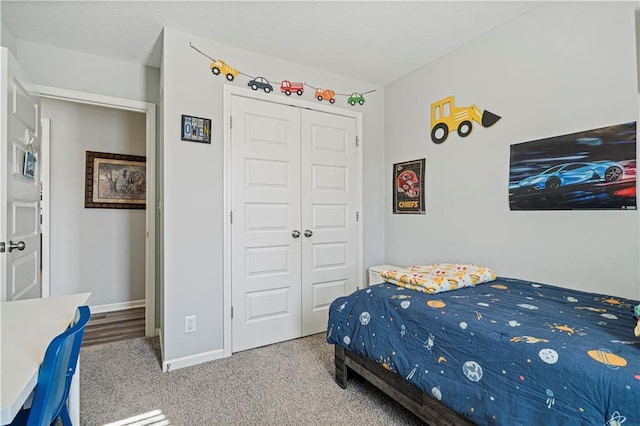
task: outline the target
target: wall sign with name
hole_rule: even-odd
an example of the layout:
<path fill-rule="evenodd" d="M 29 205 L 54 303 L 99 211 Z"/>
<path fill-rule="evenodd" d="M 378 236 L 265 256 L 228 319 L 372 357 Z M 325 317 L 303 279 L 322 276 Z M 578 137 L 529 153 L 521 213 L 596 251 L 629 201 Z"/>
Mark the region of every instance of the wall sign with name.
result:
<path fill-rule="evenodd" d="M 182 124 L 181 139 L 184 141 L 189 141 L 211 144 L 211 119 L 182 115 Z"/>

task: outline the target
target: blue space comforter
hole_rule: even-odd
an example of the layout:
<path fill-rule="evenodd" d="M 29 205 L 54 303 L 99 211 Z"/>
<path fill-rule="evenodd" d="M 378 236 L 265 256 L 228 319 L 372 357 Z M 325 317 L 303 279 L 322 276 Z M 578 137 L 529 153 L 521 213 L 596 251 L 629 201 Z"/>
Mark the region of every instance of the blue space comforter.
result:
<path fill-rule="evenodd" d="M 431 295 L 384 283 L 360 290 L 332 302 L 329 314 L 327 341 L 374 360 L 386 368 L 397 373 L 438 400 L 480 425 L 622 425 L 640 425 L 640 339 L 634 337 L 633 306 L 640 302 L 601 294 L 576 291 L 538 283 L 500 277 L 489 283 Z"/>

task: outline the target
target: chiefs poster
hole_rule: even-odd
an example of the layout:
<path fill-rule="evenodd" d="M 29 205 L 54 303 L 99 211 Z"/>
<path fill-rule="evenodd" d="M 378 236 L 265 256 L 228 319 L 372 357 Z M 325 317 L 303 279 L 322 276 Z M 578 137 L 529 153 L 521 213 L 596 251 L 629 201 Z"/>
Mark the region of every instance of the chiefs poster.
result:
<path fill-rule="evenodd" d="M 425 159 L 423 159 L 393 164 L 393 214 L 425 214 L 424 175 L 425 177 Z"/>

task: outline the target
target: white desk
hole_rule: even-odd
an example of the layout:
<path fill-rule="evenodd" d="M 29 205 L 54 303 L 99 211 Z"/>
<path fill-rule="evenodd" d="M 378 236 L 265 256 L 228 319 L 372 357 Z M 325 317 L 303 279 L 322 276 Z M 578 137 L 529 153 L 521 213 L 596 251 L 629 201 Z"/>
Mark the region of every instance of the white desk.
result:
<path fill-rule="evenodd" d="M 10 423 L 23 405 L 36 385 L 40 366 L 49 343 L 67 328 L 73 320 L 78 306 L 85 305 L 92 293 L 83 293 L 55 297 L 5 302 L 0 303 L 1 332 L 0 339 L 0 424 L 5 425 Z M 74 425 L 79 424 L 79 415 L 78 370 L 74 378 L 76 391 L 70 397 L 70 405 L 75 405 L 75 415 L 69 411 Z"/>

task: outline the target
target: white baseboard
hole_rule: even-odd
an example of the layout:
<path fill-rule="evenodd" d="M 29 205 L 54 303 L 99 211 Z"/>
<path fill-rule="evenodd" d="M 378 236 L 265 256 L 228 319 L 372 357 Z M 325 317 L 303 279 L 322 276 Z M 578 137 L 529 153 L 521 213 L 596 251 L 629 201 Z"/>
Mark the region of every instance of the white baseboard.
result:
<path fill-rule="evenodd" d="M 173 371 L 177 369 L 195 365 L 206 362 L 211 361 L 218 359 L 223 358 L 223 349 L 212 351 L 185 357 L 178 358 L 171 360 L 163 360 L 163 372 L 168 372 Z"/>
<path fill-rule="evenodd" d="M 166 370 L 164 363 L 164 354 L 163 335 L 161 329 L 157 328 L 156 331 L 157 335 L 159 338 L 160 358 L 162 362 L 162 367 L 164 373 Z"/>
<path fill-rule="evenodd" d="M 111 304 L 97 305 L 90 306 L 91 313 L 100 313 L 116 311 L 124 310 L 134 308 L 145 307 L 145 300 L 137 300 L 133 301 Z"/>

